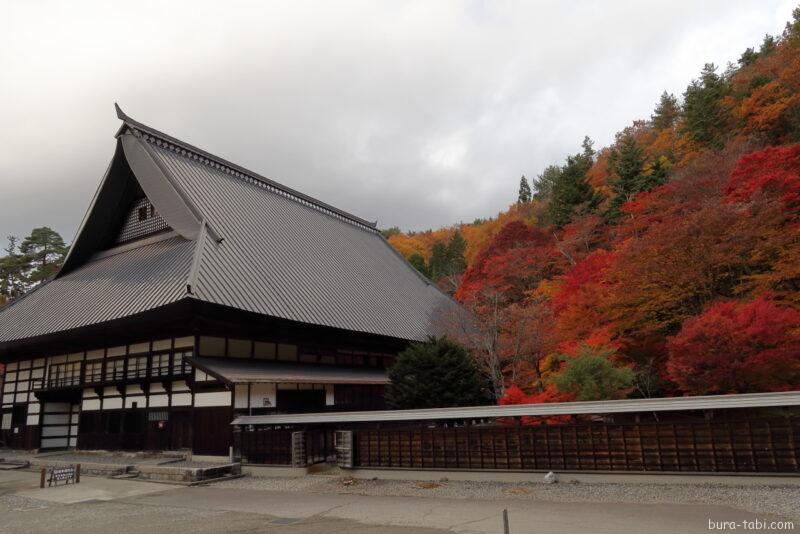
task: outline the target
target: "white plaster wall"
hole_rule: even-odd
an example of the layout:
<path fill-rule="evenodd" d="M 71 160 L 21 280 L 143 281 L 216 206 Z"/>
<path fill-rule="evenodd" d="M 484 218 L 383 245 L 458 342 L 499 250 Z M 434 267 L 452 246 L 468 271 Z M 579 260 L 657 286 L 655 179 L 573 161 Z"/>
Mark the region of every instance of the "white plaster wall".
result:
<path fill-rule="evenodd" d="M 169 404 L 169 398 L 167 394 L 159 395 L 151 395 L 149 398 L 149 407 L 167 407 Z"/>
<path fill-rule="evenodd" d="M 101 402 L 99 398 L 93 399 L 85 399 L 82 401 L 81 410 L 84 411 L 97 411 L 101 409 Z"/>
<path fill-rule="evenodd" d="M 172 398 L 172 406 L 191 406 L 192 402 L 192 398 L 191 393 L 173 393 Z"/>
<path fill-rule="evenodd" d="M 195 394 L 194 407 L 200 407 L 229 406 L 231 405 L 231 395 L 229 391 L 222 391 L 220 392 L 204 392 Z"/>
<path fill-rule="evenodd" d="M 235 397 L 234 408 L 247 408 L 248 404 L 248 384 L 237 384 L 235 387 Z"/>
<path fill-rule="evenodd" d="M 143 395 L 135 395 L 133 396 L 127 396 L 124 400 L 124 404 L 125 408 L 133 408 L 133 404 L 136 403 L 136 408 L 146 408 L 146 397 Z"/>
<path fill-rule="evenodd" d="M 118 397 L 114 398 L 103 398 L 103 410 L 122 409 L 122 398 Z"/>
<path fill-rule="evenodd" d="M 275 407 L 276 405 L 276 384 L 268 383 L 255 383 L 251 385 L 250 402 L 252 408 Z M 264 402 L 266 398 L 267 403 Z"/>

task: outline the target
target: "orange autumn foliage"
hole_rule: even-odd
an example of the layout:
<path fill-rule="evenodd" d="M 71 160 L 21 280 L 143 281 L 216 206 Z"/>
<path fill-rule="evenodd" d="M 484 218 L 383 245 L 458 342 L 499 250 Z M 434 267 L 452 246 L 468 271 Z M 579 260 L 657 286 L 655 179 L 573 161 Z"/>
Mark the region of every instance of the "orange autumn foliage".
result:
<path fill-rule="evenodd" d="M 608 214 L 619 174 L 609 170 L 609 155 L 619 145 L 599 149 L 584 178 L 598 198 L 594 206 L 576 211 L 567 224 L 557 228 L 548 223 L 548 197 L 515 205 L 491 220 L 396 238 L 398 250 L 429 254 L 432 243 L 458 229 L 466 241 L 467 269 L 455 294 L 486 325 L 491 317 L 497 327 L 481 342 L 492 347 L 503 375 L 498 383 L 506 386 L 502 403 L 563 401 L 551 381 L 561 370 L 555 354 L 569 355 L 583 345 L 615 348 L 612 365 L 634 369 L 636 393 L 647 396 L 740 390 L 800 388 L 792 352 L 774 358 L 763 355 L 739 335 L 748 320 L 763 325 L 796 320 L 793 313 L 800 310 L 800 69 L 800 9 L 785 33 L 774 42 L 742 60 L 741 66 L 719 75 L 724 88 L 717 103 L 723 116 L 712 142 L 701 143 L 686 130 L 683 114 L 656 129 L 654 121 L 635 121 L 616 138 L 631 135 L 644 158 L 643 176 L 655 168 L 666 177 L 621 198 L 628 199 L 611 218 Z M 702 373 L 706 365 L 724 363 L 737 355 L 754 355 L 752 361 L 763 363 L 770 375 L 759 374 L 755 365 L 747 362 L 746 382 L 731 387 L 726 376 Z M 797 328 L 771 329 L 766 347 L 794 347 Z M 702 386 L 690 381 L 692 373 L 705 376 Z M 716 360 L 702 351 L 717 350 Z"/>

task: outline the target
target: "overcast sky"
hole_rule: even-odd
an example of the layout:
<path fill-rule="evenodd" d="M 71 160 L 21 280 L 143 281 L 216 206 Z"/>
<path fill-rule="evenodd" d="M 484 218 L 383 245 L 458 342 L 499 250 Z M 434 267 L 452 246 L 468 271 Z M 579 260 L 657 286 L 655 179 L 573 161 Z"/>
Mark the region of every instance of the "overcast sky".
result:
<path fill-rule="evenodd" d="M 647 118 L 663 89 L 679 94 L 708 60 L 723 66 L 749 46 L 758 45 L 765 33 L 779 33 L 790 16 L 796 0 L 576 2 L 401 2 L 239 2 L 171 1 L 99 2 L 14 0 L 3 3 L 0 27 L 0 235 L 24 235 L 34 226 L 49 225 L 71 240 L 112 155 L 117 121 L 112 107 L 115 100 L 133 118 L 387 228 L 426 229 L 494 215 L 514 200 L 520 174 L 533 175 L 577 149 L 585 133 L 604 146 L 634 118 Z"/>

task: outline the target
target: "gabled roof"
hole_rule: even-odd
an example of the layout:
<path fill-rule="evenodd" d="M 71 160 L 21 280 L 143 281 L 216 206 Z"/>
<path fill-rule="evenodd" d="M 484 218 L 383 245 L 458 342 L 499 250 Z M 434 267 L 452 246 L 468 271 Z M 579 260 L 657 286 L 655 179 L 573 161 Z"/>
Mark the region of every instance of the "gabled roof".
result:
<path fill-rule="evenodd" d="M 0 343 L 73 329 L 123 317 L 189 298 L 292 321 L 417 341 L 436 332 L 437 315 L 457 310 L 457 305 L 406 262 L 371 223 L 210 154 L 131 119 L 118 109 L 118 117 L 123 121 L 114 158 L 94 198 L 59 274 L 34 292 L 0 311 Z M 173 231 L 170 238 L 147 239 L 97 254 L 102 244 L 109 241 L 110 222 L 131 199 L 134 191 L 143 191 Z"/>

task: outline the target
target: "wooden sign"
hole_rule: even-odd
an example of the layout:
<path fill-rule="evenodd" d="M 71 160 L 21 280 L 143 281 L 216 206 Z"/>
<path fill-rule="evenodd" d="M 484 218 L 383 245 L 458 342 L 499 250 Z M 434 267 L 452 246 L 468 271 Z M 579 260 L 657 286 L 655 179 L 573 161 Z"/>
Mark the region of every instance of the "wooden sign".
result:
<path fill-rule="evenodd" d="M 45 487 L 45 480 L 47 480 L 47 486 L 49 487 L 60 484 L 58 482 L 63 482 L 66 484 L 80 482 L 80 464 L 73 466 L 54 467 L 48 468 L 42 468 L 41 472 L 40 485 L 41 489 Z"/>

